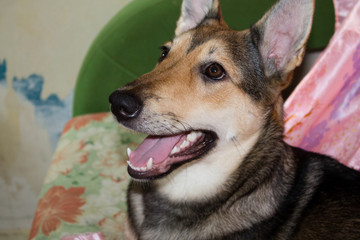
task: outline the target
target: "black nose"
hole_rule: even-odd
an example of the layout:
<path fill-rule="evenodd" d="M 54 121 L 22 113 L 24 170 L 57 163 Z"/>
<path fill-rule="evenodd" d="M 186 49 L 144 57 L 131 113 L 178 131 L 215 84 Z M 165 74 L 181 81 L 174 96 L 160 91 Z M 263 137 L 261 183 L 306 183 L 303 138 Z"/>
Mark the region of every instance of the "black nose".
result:
<path fill-rule="evenodd" d="M 132 119 L 137 117 L 139 114 L 142 108 L 142 101 L 135 95 L 126 91 L 116 90 L 118 91 L 113 92 L 109 97 L 109 101 L 111 105 L 111 109 L 112 113 L 116 116 L 119 121 Z"/>

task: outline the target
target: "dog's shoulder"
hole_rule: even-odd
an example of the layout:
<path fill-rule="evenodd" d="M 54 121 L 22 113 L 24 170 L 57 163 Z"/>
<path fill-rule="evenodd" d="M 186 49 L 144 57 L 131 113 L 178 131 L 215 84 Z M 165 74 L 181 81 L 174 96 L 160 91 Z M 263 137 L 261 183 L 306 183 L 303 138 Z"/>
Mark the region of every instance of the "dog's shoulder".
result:
<path fill-rule="evenodd" d="M 360 172 L 348 167 L 341 163 L 337 160 L 331 157 L 325 155 L 307 151 L 300 148 L 292 147 L 294 155 L 294 159 L 298 161 L 299 165 L 306 169 L 308 171 L 321 175 L 321 184 L 335 190 L 338 188 L 346 190 L 346 189 L 351 188 L 349 189 L 360 187 Z"/>
<path fill-rule="evenodd" d="M 349 202 L 352 199 L 360 200 L 360 172 L 346 166 L 337 160 L 325 155 L 306 151 L 299 148 L 293 147 L 294 157 L 297 161 L 300 169 L 307 178 L 311 177 L 317 180 L 313 182 L 316 189 L 315 196 L 320 199 L 329 200 L 339 200 L 337 201 L 348 199 Z M 346 202 L 342 202 L 342 204 L 346 204 Z"/>
<path fill-rule="evenodd" d="M 300 223 L 297 230 L 298 235 L 296 239 L 360 239 L 360 229 L 357 227 L 360 222 L 360 172 L 347 167 L 338 161 L 330 157 L 315 153 L 305 151 L 297 148 L 293 148 L 295 157 L 299 160 L 299 165 L 303 167 L 303 172 L 307 172 L 307 176 L 317 176 L 315 181 L 311 187 L 315 188 L 302 215 Z"/>

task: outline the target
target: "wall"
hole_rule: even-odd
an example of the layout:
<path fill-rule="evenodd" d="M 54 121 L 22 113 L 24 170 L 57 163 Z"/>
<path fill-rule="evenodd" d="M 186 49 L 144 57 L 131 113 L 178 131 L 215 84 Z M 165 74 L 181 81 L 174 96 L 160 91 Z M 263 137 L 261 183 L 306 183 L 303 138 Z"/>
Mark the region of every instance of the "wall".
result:
<path fill-rule="evenodd" d="M 77 74 L 84 56 L 92 41 L 106 22 L 130 0 L 76 0 L 49 1 L 45 0 L 2 0 L 0 4 L 0 238 L 13 239 L 25 239 L 31 224 L 42 182 L 48 167 L 58 138 L 65 123 L 71 116 L 72 97 Z"/>

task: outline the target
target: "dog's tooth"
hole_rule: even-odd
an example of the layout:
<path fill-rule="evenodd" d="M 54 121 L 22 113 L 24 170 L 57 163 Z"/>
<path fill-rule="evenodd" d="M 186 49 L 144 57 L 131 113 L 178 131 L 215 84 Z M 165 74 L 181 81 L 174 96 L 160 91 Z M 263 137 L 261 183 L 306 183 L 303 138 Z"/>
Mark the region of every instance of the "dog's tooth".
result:
<path fill-rule="evenodd" d="M 127 161 L 128 165 L 133 169 L 137 171 L 141 171 L 141 169 L 132 165 L 130 161 Z"/>
<path fill-rule="evenodd" d="M 143 172 L 147 170 L 147 168 L 145 167 L 141 167 L 140 170 L 141 171 Z"/>
<path fill-rule="evenodd" d="M 149 158 L 148 162 L 147 163 L 147 170 L 151 170 L 153 166 L 153 158 Z"/>
<path fill-rule="evenodd" d="M 171 154 L 174 154 L 180 152 L 180 148 L 179 148 L 176 146 L 172 149 Z"/>
<path fill-rule="evenodd" d="M 133 166 L 130 162 L 131 161 L 127 161 L 128 164 L 131 168 L 136 170 L 136 167 Z"/>
<path fill-rule="evenodd" d="M 132 152 L 130 148 L 127 148 L 127 154 L 130 159 L 130 155 Z"/>
<path fill-rule="evenodd" d="M 187 135 L 187 140 L 191 142 L 194 142 L 203 135 L 203 133 L 199 131 L 192 131 L 191 133 Z"/>
<path fill-rule="evenodd" d="M 190 144 L 190 142 L 186 140 L 180 145 L 180 149 L 188 147 Z"/>
<path fill-rule="evenodd" d="M 197 139 L 197 135 L 195 131 L 192 131 L 191 133 L 187 135 L 187 140 L 191 142 L 193 142 Z"/>
<path fill-rule="evenodd" d="M 202 136 L 203 134 L 204 133 L 198 131 L 197 130 L 196 135 L 198 138 Z"/>

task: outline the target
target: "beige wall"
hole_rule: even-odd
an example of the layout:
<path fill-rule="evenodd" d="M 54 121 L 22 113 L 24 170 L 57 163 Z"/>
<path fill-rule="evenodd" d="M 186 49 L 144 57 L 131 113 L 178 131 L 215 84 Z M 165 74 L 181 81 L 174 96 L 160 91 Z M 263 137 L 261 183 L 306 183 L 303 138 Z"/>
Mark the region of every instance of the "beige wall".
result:
<path fill-rule="evenodd" d="M 6 58 L 7 68 L 6 76 L 7 86 L 0 86 L 0 238 L 6 237 L 11 240 L 9 234 L 20 229 L 29 229 L 43 179 L 50 161 L 52 152 L 48 130 L 37 117 L 35 106 L 12 89 L 12 81 L 14 77 L 25 78 L 34 73 L 40 75 L 44 79 L 43 90 L 40 95 L 44 100 L 53 92 L 62 100 L 69 97 L 72 93 L 79 68 L 88 48 L 98 32 L 112 16 L 131 0 L 25 0 L 0 0 L 0 63 Z"/>

